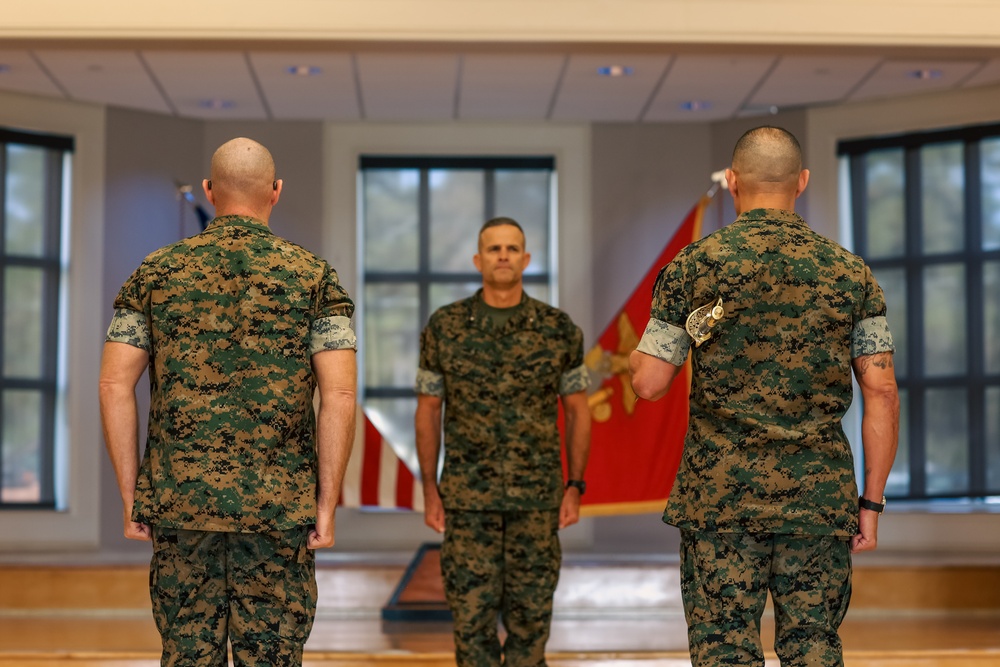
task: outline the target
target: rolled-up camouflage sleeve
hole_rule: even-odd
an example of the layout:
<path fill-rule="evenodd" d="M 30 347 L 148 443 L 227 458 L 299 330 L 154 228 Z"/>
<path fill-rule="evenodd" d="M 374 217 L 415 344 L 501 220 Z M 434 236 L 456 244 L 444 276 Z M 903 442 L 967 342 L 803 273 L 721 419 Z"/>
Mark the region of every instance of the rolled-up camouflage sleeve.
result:
<path fill-rule="evenodd" d="M 895 348 L 886 317 L 882 316 L 877 316 L 862 320 L 855 325 L 851 335 L 851 357 L 855 358 L 883 352 L 894 352 Z"/>
<path fill-rule="evenodd" d="M 588 389 L 591 383 L 589 373 L 585 365 L 582 364 L 562 374 L 559 387 L 559 394 L 564 396 Z"/>
<path fill-rule="evenodd" d="M 106 342 L 113 342 L 124 343 L 144 350 L 152 355 L 151 336 L 149 325 L 144 314 L 127 308 L 116 308 L 113 318 L 107 332 Z"/>
<path fill-rule="evenodd" d="M 326 266 L 318 298 L 318 316 L 313 322 L 310 329 L 310 355 L 326 350 L 356 349 L 357 343 L 355 334 L 351 326 L 351 320 L 355 307 L 346 290 L 341 286 L 337 273 L 332 267 Z"/>
<path fill-rule="evenodd" d="M 864 276 L 865 284 L 865 298 L 860 310 L 860 316 L 851 332 L 851 357 L 855 358 L 885 352 L 894 352 L 895 348 L 886 317 L 886 306 L 884 294 L 877 282 L 869 267 L 865 266 Z"/>
<path fill-rule="evenodd" d="M 656 319 L 650 319 L 636 349 L 642 352 L 677 366 L 681 366 L 685 363 L 691 346 L 692 340 L 685 330 L 673 325 Z"/>
<path fill-rule="evenodd" d="M 312 325 L 310 335 L 310 355 L 326 350 L 356 349 L 356 337 L 348 317 L 340 316 L 332 316 L 315 320 Z"/>

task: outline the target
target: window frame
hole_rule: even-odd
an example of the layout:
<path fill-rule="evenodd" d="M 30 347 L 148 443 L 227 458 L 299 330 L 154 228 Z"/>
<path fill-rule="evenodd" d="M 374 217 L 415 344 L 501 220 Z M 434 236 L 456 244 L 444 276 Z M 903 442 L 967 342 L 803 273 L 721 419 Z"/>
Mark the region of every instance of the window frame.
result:
<path fill-rule="evenodd" d="M 891 499 L 918 500 L 961 498 L 984 498 L 1000 494 L 1000 490 L 987 486 L 986 397 L 988 388 L 1000 387 L 1000 373 L 985 373 L 985 317 L 982 309 L 977 307 L 984 299 L 984 268 L 988 262 L 1000 262 L 1000 249 L 985 250 L 982 241 L 983 221 L 981 144 L 983 140 L 1000 138 L 1000 124 L 980 125 L 839 141 L 837 155 L 848 161 L 851 227 L 854 249 L 877 274 L 880 269 L 903 270 L 906 289 L 906 324 L 908 349 L 905 374 L 897 379 L 898 387 L 907 395 L 908 469 L 909 488 L 907 495 L 892 495 Z M 964 248 L 958 251 L 923 254 L 923 185 L 921 151 L 926 147 L 950 143 L 962 145 L 964 176 Z M 924 276 L 929 267 L 960 264 L 964 269 L 966 358 L 964 373 L 928 376 L 925 367 L 925 310 Z M 929 493 L 927 469 L 928 445 L 924 423 L 928 390 L 966 389 L 968 429 L 968 489 L 963 492 Z M 872 152 L 892 149 L 903 150 L 904 249 L 901 255 L 893 257 L 870 257 L 868 250 L 868 196 L 865 159 Z"/>
<path fill-rule="evenodd" d="M 0 294 L 6 294 L 7 268 L 24 268 L 42 271 L 41 340 L 42 359 L 39 376 L 35 378 L 12 376 L 0 371 L 0 400 L 10 391 L 26 391 L 40 394 L 39 465 L 40 497 L 38 501 L 5 501 L 0 494 L 0 512 L 22 509 L 37 510 L 53 510 L 57 508 L 58 493 L 57 446 L 60 370 L 64 361 L 61 357 L 60 334 L 64 326 L 61 302 L 62 297 L 65 202 L 66 190 L 64 180 L 74 147 L 74 137 L 0 128 L 0 172 L 3 176 L 0 183 L 0 235 Z M 45 195 L 42 251 L 38 256 L 11 254 L 7 252 L 6 215 L 7 145 L 14 145 L 45 149 L 46 190 Z M 6 313 L 0 310 L 0 368 L 5 368 L 6 349 L 5 332 Z M 0 477 L 4 472 L 4 457 L 0 443 Z M 5 416 L 0 409 L 0 434 L 4 431 Z"/>
<path fill-rule="evenodd" d="M 419 169 L 418 202 L 418 268 L 412 271 L 389 271 L 371 270 L 366 266 L 363 248 L 359 255 L 360 272 L 359 301 L 363 301 L 367 284 L 390 283 L 416 284 L 418 292 L 418 332 L 426 323 L 430 315 L 430 289 L 433 284 L 460 284 L 481 282 L 481 275 L 473 270 L 462 272 L 442 272 L 432 270 L 430 254 L 431 240 L 430 181 L 429 175 L 432 170 L 480 170 L 484 172 L 484 209 L 481 223 L 503 213 L 495 210 L 495 172 L 499 170 L 549 170 L 548 269 L 543 272 L 523 275 L 525 285 L 544 284 L 549 288 L 553 302 L 558 301 L 557 282 L 558 273 L 554 251 L 558 243 L 557 233 L 558 225 L 555 202 L 556 196 L 556 158 L 550 155 L 499 156 L 495 155 L 391 155 L 361 154 L 358 159 L 359 196 L 358 201 L 358 239 L 364 239 L 365 213 L 363 207 L 363 181 L 366 170 L 391 169 Z M 416 398 L 414 387 L 372 386 L 367 383 L 362 360 L 361 367 L 362 400 Z M 363 325 L 359 325 L 360 338 L 364 338 Z M 361 311 L 366 310 L 362 302 Z"/>
<path fill-rule="evenodd" d="M 57 550 L 91 550 L 101 545 L 102 505 L 109 506 L 107 499 L 114 499 L 116 508 L 121 506 L 114 485 L 102 485 L 102 469 L 108 470 L 97 406 L 96 383 L 99 376 L 100 352 L 110 314 L 110 304 L 99 298 L 104 285 L 105 153 L 108 115 L 103 107 L 63 100 L 52 100 L 0 92 L 0 125 L 36 132 L 73 136 L 75 145 L 64 187 L 66 193 L 63 261 L 62 304 L 66 334 L 59 340 L 64 361 L 60 368 L 56 434 L 57 449 L 56 470 L 57 507 L 53 510 L 16 509 L 0 512 L 0 553 Z M 120 534 L 120 521 L 108 526 L 108 535 Z"/>

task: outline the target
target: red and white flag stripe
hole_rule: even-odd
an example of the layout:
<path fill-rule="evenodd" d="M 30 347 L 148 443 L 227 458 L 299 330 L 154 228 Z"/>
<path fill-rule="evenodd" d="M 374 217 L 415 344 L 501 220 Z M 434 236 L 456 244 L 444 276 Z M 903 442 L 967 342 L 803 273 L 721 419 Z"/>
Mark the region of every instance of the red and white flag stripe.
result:
<path fill-rule="evenodd" d="M 369 508 L 423 510 L 422 489 L 412 473 L 397 455 L 388 441 L 367 417 L 359 404 L 356 422 L 356 430 L 352 452 L 345 475 L 341 496 L 341 505 L 347 507 L 365 507 Z"/>

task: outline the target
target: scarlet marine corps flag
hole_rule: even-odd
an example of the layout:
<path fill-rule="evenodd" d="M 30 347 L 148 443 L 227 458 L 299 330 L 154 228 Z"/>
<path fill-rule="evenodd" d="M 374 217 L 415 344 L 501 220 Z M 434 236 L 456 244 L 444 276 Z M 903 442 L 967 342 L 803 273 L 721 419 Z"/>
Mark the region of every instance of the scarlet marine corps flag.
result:
<path fill-rule="evenodd" d="M 678 468 L 687 426 L 690 369 L 688 363 L 676 377 L 668 394 L 655 403 L 637 400 L 631 388 L 627 358 L 637 345 L 648 322 L 654 284 L 660 269 L 672 260 L 683 247 L 700 238 L 702 217 L 712 195 L 706 195 L 695 205 L 612 322 L 585 356 L 586 366 L 602 380 L 589 397 L 592 420 L 591 450 L 586 474 L 587 490 L 581 501 L 583 515 L 618 514 L 659 511 L 664 507 Z"/>

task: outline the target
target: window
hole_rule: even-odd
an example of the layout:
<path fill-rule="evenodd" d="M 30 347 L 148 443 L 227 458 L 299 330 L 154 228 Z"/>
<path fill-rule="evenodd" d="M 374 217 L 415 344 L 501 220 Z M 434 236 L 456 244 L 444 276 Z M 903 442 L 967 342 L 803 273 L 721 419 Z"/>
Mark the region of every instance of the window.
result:
<path fill-rule="evenodd" d="M 433 310 L 474 293 L 481 284 L 481 277 L 472 264 L 472 257 L 477 251 L 478 229 L 486 220 L 500 215 L 515 219 L 524 228 L 531 262 L 524 276 L 525 290 L 534 297 L 551 303 L 555 298 L 553 218 L 554 158 L 548 157 L 413 157 L 360 156 L 360 237 L 362 241 L 362 331 L 364 404 L 373 422 L 400 453 L 402 449 L 413 454 L 403 459 L 416 471 L 413 424 L 416 401 L 413 389 L 419 357 L 419 333 Z"/>
<path fill-rule="evenodd" d="M 60 285 L 62 278 L 62 234 L 64 215 L 64 182 L 68 154 L 73 148 L 73 139 L 0 129 L 0 235 L 0 290 L 3 305 L 0 309 L 0 361 L 3 375 L 0 379 L 2 454 L 0 458 L 0 508 L 56 507 L 55 445 L 60 319 Z"/>
<path fill-rule="evenodd" d="M 838 150 L 849 162 L 854 245 L 871 267 L 887 297 L 889 323 L 897 346 L 895 362 L 901 402 L 900 447 L 885 495 L 898 498 L 980 497 L 1000 494 L 1000 126 L 996 125 L 842 142 Z"/>

